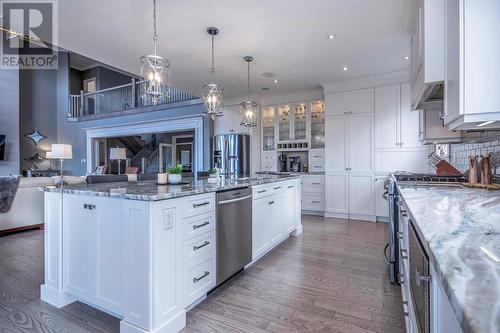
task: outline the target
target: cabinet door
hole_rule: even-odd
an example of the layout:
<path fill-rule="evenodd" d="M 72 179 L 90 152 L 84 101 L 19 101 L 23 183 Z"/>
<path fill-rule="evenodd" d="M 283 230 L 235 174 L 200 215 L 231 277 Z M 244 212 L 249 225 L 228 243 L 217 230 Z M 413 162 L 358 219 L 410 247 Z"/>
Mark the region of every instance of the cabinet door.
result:
<path fill-rule="evenodd" d="M 298 140 L 303 141 L 307 140 L 307 119 L 309 104 L 307 103 L 300 103 L 294 104 L 293 121 L 293 140 Z"/>
<path fill-rule="evenodd" d="M 283 236 L 283 224 L 282 203 L 282 193 L 280 193 L 275 195 L 267 197 L 267 202 L 268 206 L 267 225 L 269 229 L 270 235 L 270 242 L 272 246 L 280 241 Z"/>
<path fill-rule="evenodd" d="M 356 113 L 369 113 L 373 112 L 373 89 L 366 89 L 364 90 L 360 90 L 326 95 L 326 115 L 336 115 Z"/>
<path fill-rule="evenodd" d="M 366 215 L 373 216 L 374 214 L 373 180 L 371 175 L 365 175 L 349 173 L 349 213 L 351 214 Z"/>
<path fill-rule="evenodd" d="M 311 144 L 311 148 L 315 149 L 316 148 L 325 148 L 325 105 L 324 101 L 319 101 L 311 103 L 311 115 L 310 128 L 311 136 L 310 140 Z"/>
<path fill-rule="evenodd" d="M 234 115 L 232 109 L 228 108 L 224 108 L 224 115 L 219 117 L 216 117 L 214 121 L 214 131 L 215 135 L 224 134 L 229 134 L 234 132 Z"/>
<path fill-rule="evenodd" d="M 411 111 L 410 104 L 410 88 L 409 84 L 401 84 L 400 113 L 400 136 L 399 141 L 401 148 L 408 148 L 421 147 L 419 139 L 419 112 Z"/>
<path fill-rule="evenodd" d="M 253 260 L 265 253 L 270 246 L 269 237 L 268 235 L 270 235 L 268 223 L 270 221 L 268 215 L 269 210 L 268 207 L 268 202 L 267 198 L 262 198 L 260 199 L 253 200 L 252 221 L 252 246 Z"/>
<path fill-rule="evenodd" d="M 387 176 L 376 176 L 374 180 L 374 187 L 375 215 L 379 217 L 389 217 L 389 206 L 388 201 L 383 198 L 383 195 L 385 191 L 384 186 Z"/>
<path fill-rule="evenodd" d="M 274 107 L 264 107 L 262 110 L 261 127 L 262 125 L 262 151 L 270 151 L 275 150 L 275 115 L 276 115 Z"/>
<path fill-rule="evenodd" d="M 335 174 L 330 174 L 325 176 L 325 211 L 333 213 L 343 213 L 347 214 L 349 210 L 348 179 L 347 172 L 343 173 Z"/>
<path fill-rule="evenodd" d="M 348 116 L 335 116 L 333 117 L 327 117 L 325 120 L 325 171 L 337 173 L 346 171 L 347 166 L 346 155 L 347 151 L 346 146 L 347 128 Z"/>
<path fill-rule="evenodd" d="M 371 172 L 373 168 L 372 165 L 372 150 L 373 116 L 370 114 L 357 114 L 349 116 L 348 123 L 347 138 L 348 136 L 348 162 L 347 164 L 350 171 L 357 172 Z"/>
<path fill-rule="evenodd" d="M 292 110 L 290 105 L 283 105 L 278 107 L 278 117 L 277 121 L 278 125 L 278 142 L 287 141 L 291 141 L 291 134 L 292 124 L 291 126 L 292 118 Z"/>
<path fill-rule="evenodd" d="M 398 128 L 400 103 L 400 86 L 398 85 L 375 88 L 375 148 L 394 148 L 398 146 L 399 142 L 399 132 Z"/>
<path fill-rule="evenodd" d="M 296 191 L 294 182 L 291 182 L 284 185 L 283 192 L 283 200 L 282 204 L 283 210 L 282 209 L 283 219 L 283 225 L 284 233 L 288 234 L 295 229 L 296 221 L 296 206 L 295 193 Z"/>

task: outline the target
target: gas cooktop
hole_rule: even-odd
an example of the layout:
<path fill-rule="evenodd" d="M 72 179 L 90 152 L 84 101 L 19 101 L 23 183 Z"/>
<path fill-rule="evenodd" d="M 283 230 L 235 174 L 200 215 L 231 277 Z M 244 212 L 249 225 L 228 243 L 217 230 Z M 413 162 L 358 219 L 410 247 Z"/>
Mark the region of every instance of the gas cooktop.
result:
<path fill-rule="evenodd" d="M 435 182 L 456 183 L 460 183 L 467 182 L 466 176 L 461 175 L 457 175 L 441 176 L 430 174 L 423 174 L 403 173 L 399 174 L 397 173 L 392 176 L 398 181 L 402 181 L 423 182 Z"/>

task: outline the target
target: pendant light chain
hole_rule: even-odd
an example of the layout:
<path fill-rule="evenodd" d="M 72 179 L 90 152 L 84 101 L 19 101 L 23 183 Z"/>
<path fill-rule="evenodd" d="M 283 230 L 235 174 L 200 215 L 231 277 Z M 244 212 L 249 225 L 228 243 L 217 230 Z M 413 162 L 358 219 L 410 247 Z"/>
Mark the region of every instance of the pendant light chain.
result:
<path fill-rule="evenodd" d="M 212 49 L 212 68 L 211 66 L 212 81 L 215 81 L 215 73 L 214 56 L 214 45 L 215 35 L 212 35 L 211 39 Z"/>
<path fill-rule="evenodd" d="M 250 96 L 250 61 L 247 61 L 247 66 L 248 64 L 247 71 L 247 94 L 249 98 Z"/>

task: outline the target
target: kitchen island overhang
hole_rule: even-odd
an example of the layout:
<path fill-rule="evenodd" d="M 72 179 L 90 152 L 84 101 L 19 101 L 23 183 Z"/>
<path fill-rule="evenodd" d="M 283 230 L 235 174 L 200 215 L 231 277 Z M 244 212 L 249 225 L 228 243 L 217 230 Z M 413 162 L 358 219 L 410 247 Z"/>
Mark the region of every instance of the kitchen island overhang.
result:
<path fill-rule="evenodd" d="M 183 186 L 155 186 L 153 182 L 96 184 L 72 186 L 64 189 L 45 189 L 45 282 L 41 287 L 41 299 L 57 307 L 62 307 L 77 300 L 81 301 L 121 319 L 119 332 L 177 332 L 186 325 L 186 311 L 202 301 L 208 292 L 215 287 L 216 257 L 215 235 L 216 221 L 215 192 L 224 190 L 251 186 L 258 199 L 264 189 L 269 188 L 269 195 L 282 195 L 280 191 L 294 187 L 297 195 L 291 207 L 296 207 L 297 198 L 300 203 L 300 177 L 294 176 L 255 177 L 244 181 L 228 181 L 216 184 L 205 181 L 195 181 Z M 293 219 L 293 221 L 280 221 L 282 231 L 279 242 L 291 235 L 297 235 L 301 233 L 300 204 L 296 215 L 280 214 L 282 219 Z M 256 260 L 264 253 L 256 252 L 252 258 Z M 291 209 L 289 205 L 278 208 L 283 211 Z"/>

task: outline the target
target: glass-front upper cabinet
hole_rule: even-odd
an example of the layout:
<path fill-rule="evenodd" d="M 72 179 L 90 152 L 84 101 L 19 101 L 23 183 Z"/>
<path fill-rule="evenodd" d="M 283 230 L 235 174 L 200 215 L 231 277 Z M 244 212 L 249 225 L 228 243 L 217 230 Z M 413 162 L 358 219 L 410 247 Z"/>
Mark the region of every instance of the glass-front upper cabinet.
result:
<path fill-rule="evenodd" d="M 291 119 L 292 121 L 291 113 L 291 109 L 289 105 L 278 106 L 278 141 L 282 142 L 283 141 L 287 141 L 291 140 L 291 134 L 290 136 L 291 128 Z"/>
<path fill-rule="evenodd" d="M 293 140 L 307 140 L 307 109 L 308 107 L 306 103 L 294 104 L 294 133 Z"/>
<path fill-rule="evenodd" d="M 324 101 L 317 101 L 311 103 L 311 148 L 325 148 L 325 105 Z"/>
<path fill-rule="evenodd" d="M 262 149 L 265 151 L 270 151 L 275 150 L 275 107 L 263 107 L 262 112 Z"/>

